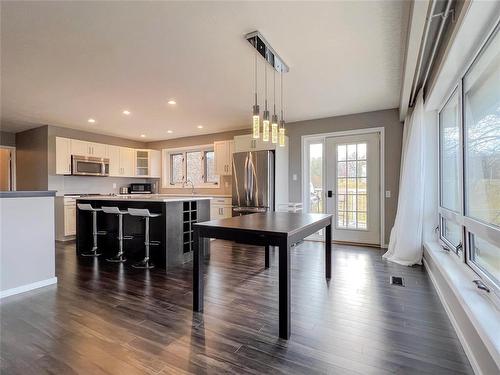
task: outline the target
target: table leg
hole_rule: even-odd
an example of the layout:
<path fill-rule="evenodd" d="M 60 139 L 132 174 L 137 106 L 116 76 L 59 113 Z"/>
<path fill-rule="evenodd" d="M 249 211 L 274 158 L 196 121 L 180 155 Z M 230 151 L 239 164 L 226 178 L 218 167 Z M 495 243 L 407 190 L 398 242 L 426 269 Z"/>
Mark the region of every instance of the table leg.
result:
<path fill-rule="evenodd" d="M 193 242 L 193 311 L 203 312 L 204 292 L 203 264 L 203 244 L 202 246 L 203 239 L 199 235 L 199 231 L 195 226 L 193 234 L 194 235 Z"/>
<path fill-rule="evenodd" d="M 331 257 L 331 239 L 332 241 L 331 234 L 331 223 L 325 227 L 325 276 L 327 279 L 331 279 L 332 258 Z"/>
<path fill-rule="evenodd" d="M 290 315 L 291 302 L 290 297 L 290 281 L 291 277 L 290 272 L 290 247 L 286 239 L 279 244 L 279 337 L 288 340 L 290 336 L 290 330 L 291 326 Z"/>
<path fill-rule="evenodd" d="M 269 268 L 270 266 L 270 249 L 269 245 L 266 245 L 265 248 L 265 268 Z"/>

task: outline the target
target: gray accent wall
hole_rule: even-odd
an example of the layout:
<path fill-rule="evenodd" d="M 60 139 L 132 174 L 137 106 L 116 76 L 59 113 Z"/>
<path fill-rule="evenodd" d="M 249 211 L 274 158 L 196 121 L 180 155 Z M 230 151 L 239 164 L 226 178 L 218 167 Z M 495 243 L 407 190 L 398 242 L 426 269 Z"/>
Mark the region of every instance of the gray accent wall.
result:
<path fill-rule="evenodd" d="M 16 147 L 16 141 L 15 139 L 16 137 L 15 133 L 6 132 L 4 131 L 0 131 L 0 146 Z"/>
<path fill-rule="evenodd" d="M 16 190 L 48 190 L 48 163 L 47 159 L 48 143 L 48 130 L 47 126 L 40 127 L 24 131 L 16 134 Z"/>
<path fill-rule="evenodd" d="M 389 242 L 390 232 L 394 223 L 397 207 L 397 201 L 399 185 L 399 176 L 402 144 L 403 124 L 399 120 L 399 109 L 389 109 L 385 110 L 311 120 L 288 123 L 286 127 L 290 143 L 289 152 L 289 163 L 290 167 L 289 186 L 290 201 L 297 202 L 302 202 L 302 157 L 301 140 L 302 136 L 325 133 L 381 127 L 385 127 L 385 185 L 382 189 L 391 191 L 391 198 L 385 198 L 384 204 L 385 212 L 385 244 Z M 293 174 L 297 174 L 297 180 L 293 180 Z"/>

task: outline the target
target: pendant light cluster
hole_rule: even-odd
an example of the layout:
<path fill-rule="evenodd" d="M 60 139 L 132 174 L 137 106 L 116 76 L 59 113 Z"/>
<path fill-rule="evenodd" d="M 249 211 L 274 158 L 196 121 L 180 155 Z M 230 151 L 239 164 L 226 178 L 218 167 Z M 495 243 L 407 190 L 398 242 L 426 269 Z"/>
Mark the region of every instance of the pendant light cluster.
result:
<path fill-rule="evenodd" d="M 265 59 L 264 70 L 264 80 L 265 84 L 264 93 L 264 110 L 262 116 L 262 141 L 277 144 L 281 147 L 285 147 L 285 125 L 283 103 L 283 73 L 288 71 L 288 68 L 260 34 L 257 31 L 246 35 L 246 38 L 255 49 L 254 64 L 254 99 L 252 123 L 252 137 L 257 140 L 261 135 L 261 128 L 260 107 L 258 103 L 258 52 Z M 273 113 L 271 117 L 268 108 L 268 64 L 272 66 L 273 70 Z M 280 119 L 278 122 L 278 116 L 276 112 L 276 70 L 280 75 Z"/>

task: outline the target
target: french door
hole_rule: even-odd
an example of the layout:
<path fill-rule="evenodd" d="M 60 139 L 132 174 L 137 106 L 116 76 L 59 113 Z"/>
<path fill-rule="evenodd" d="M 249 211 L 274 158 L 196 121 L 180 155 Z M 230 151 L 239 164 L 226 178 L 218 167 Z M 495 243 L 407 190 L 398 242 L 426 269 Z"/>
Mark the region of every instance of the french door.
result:
<path fill-rule="evenodd" d="M 334 215 L 334 225 L 332 225 L 332 237 L 334 241 L 380 245 L 380 133 L 369 133 L 365 134 L 331 137 L 325 139 L 325 155 L 326 199 L 325 206 L 326 212 Z"/>

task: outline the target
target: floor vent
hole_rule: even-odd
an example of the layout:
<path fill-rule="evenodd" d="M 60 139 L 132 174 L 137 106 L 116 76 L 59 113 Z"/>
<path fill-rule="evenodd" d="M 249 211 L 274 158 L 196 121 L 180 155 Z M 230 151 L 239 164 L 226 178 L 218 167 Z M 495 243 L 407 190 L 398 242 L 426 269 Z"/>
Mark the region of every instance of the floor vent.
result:
<path fill-rule="evenodd" d="M 393 276 L 391 276 L 390 281 L 391 284 L 394 285 L 399 286 L 403 286 L 404 288 L 404 281 L 403 277 Z"/>

